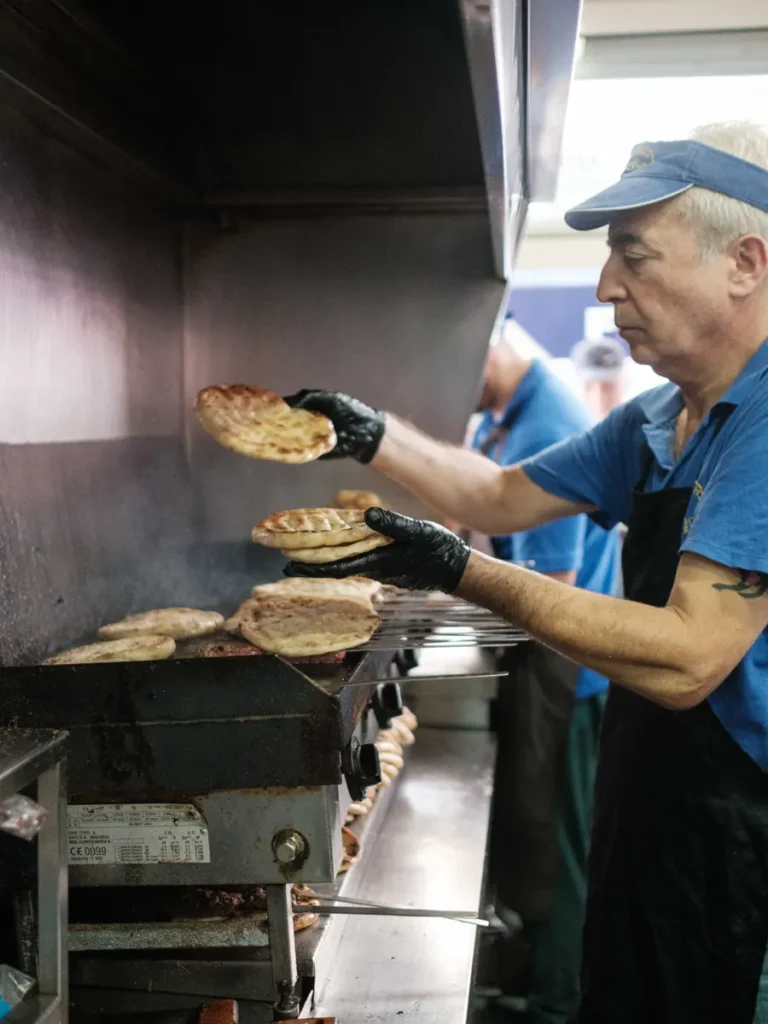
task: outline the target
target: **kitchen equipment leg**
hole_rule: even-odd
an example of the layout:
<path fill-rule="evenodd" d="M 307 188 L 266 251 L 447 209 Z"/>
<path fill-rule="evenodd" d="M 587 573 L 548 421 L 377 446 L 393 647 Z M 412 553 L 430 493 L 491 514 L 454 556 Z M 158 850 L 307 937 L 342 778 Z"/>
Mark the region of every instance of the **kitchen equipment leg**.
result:
<path fill-rule="evenodd" d="M 38 781 L 38 801 L 49 813 L 37 839 L 38 845 L 38 988 L 41 995 L 54 998 L 58 1013 L 52 1018 L 61 1024 L 66 1024 L 68 1017 L 68 974 L 67 951 L 68 899 L 67 895 L 68 871 L 66 818 L 67 806 L 64 764 L 60 762 L 41 774 Z"/>
<path fill-rule="evenodd" d="M 267 908 L 273 983 L 276 999 L 274 1009 L 275 1019 L 290 1019 L 298 1017 L 300 1006 L 296 990 L 298 978 L 291 897 L 291 885 L 266 885 Z"/>

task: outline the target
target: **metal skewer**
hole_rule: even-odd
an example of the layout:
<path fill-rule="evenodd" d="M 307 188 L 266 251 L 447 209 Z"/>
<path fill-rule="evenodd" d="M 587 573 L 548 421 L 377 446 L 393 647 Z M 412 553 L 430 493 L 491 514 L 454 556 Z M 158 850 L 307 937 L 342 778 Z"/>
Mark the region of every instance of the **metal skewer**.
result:
<path fill-rule="evenodd" d="M 408 907 L 389 906 L 367 900 L 336 896 L 321 898 L 330 902 L 317 905 L 309 905 L 306 909 L 310 912 L 322 914 L 343 914 L 373 916 L 430 917 L 450 920 L 479 927 L 489 927 L 489 921 L 479 918 L 475 912 L 444 910 L 430 910 Z M 334 903 L 343 904 L 339 906 L 329 905 Z"/>
<path fill-rule="evenodd" d="M 338 684 L 340 688 L 348 686 L 370 686 L 396 682 L 400 683 L 437 682 L 456 680 L 478 680 L 495 679 L 507 677 L 509 673 L 505 671 L 500 672 L 478 673 L 458 673 L 454 674 L 448 673 L 441 675 L 410 675 L 404 678 L 392 677 L 362 681 L 354 680 L 350 682 Z"/>

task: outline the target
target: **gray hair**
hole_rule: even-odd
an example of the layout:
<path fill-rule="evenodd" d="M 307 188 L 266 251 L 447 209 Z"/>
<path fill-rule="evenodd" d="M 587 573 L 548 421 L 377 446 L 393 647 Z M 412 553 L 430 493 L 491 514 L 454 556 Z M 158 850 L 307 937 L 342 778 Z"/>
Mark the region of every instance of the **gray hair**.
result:
<path fill-rule="evenodd" d="M 705 188 L 693 187 L 679 196 L 675 207 L 697 239 L 702 259 L 707 259 L 722 251 L 733 241 L 743 235 L 753 234 L 762 236 L 768 243 L 768 213 L 742 201 Z M 691 132 L 690 138 L 748 161 L 768 170 L 768 134 L 761 126 L 748 122 L 729 122 L 706 125 Z"/>

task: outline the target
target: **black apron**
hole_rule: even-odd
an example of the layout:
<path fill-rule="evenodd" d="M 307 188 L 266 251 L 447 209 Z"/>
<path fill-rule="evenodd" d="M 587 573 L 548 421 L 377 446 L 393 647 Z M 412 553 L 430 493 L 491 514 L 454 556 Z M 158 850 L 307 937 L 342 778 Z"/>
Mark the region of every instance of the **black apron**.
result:
<path fill-rule="evenodd" d="M 530 641 L 502 651 L 498 666 L 510 675 L 501 681 L 492 710 L 492 723 L 498 743 L 489 874 L 498 901 L 519 913 L 527 925 L 546 921 L 551 911 L 559 858 L 557 832 L 566 766 L 566 754 L 579 668 L 576 664 L 537 642 Z M 493 449 L 502 443 L 523 409 L 519 405 L 493 429 L 479 451 L 490 458 Z M 506 554 L 495 537 L 490 539 L 493 556 L 503 560 Z"/>
<path fill-rule="evenodd" d="M 579 1024 L 752 1024 L 768 933 L 768 777 L 725 730 L 707 700 L 691 710 L 669 711 L 620 687 L 612 685 L 602 727 L 592 842 Z M 666 605 L 677 569 L 682 530 L 692 491 L 689 487 L 642 493 L 652 465 L 651 459 L 635 490 L 623 561 L 626 598 L 658 607 Z"/>

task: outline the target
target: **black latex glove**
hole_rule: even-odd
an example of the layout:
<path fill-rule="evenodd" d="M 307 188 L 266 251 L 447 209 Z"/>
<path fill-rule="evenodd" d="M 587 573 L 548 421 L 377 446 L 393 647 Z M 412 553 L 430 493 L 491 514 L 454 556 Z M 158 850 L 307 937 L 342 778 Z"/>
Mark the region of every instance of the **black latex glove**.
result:
<path fill-rule="evenodd" d="M 320 457 L 324 459 L 353 458 L 364 464 L 369 463 L 375 455 L 385 431 L 385 422 L 383 413 L 346 394 L 322 389 L 304 389 L 293 395 L 285 396 L 284 400 L 292 407 L 306 409 L 324 414 L 332 421 L 337 435 L 337 443 L 333 450 Z"/>
<path fill-rule="evenodd" d="M 298 576 L 341 578 L 352 575 L 360 575 L 410 590 L 440 590 L 450 593 L 457 587 L 463 575 L 470 553 L 470 547 L 453 533 L 435 523 L 412 519 L 384 509 L 374 507 L 366 511 L 365 520 L 371 528 L 384 535 L 393 539 L 393 543 L 360 555 L 330 563 L 312 564 L 292 561 L 283 569 L 286 576 Z"/>

